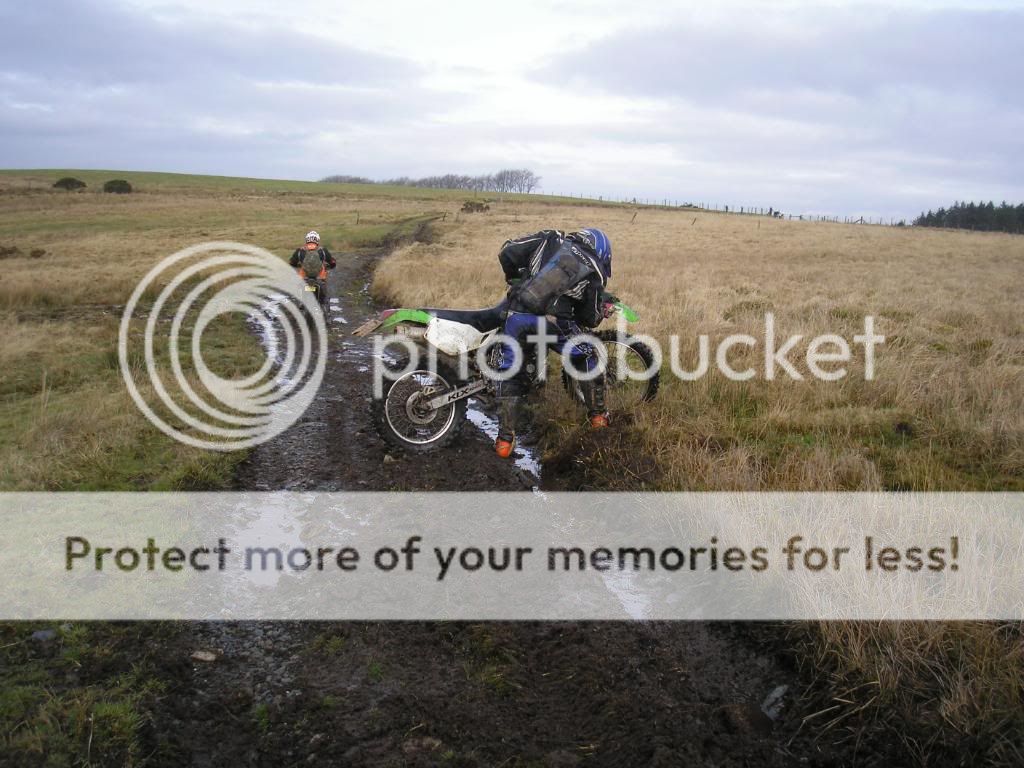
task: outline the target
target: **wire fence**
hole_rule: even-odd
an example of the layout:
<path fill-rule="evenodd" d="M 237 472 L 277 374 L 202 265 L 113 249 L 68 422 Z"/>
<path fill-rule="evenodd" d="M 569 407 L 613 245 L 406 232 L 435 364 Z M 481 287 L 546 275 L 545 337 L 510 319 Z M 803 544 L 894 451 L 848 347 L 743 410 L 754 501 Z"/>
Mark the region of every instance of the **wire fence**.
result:
<path fill-rule="evenodd" d="M 779 219 L 799 221 L 854 224 L 864 224 L 880 226 L 907 226 L 907 220 L 898 217 L 836 215 L 798 212 L 798 213 L 786 212 L 770 207 L 716 203 L 682 201 L 666 198 L 659 199 L 643 198 L 593 196 L 582 194 L 552 192 L 550 196 L 602 203 L 614 203 L 661 209 L 710 212 L 737 215 L 762 216 Z"/>

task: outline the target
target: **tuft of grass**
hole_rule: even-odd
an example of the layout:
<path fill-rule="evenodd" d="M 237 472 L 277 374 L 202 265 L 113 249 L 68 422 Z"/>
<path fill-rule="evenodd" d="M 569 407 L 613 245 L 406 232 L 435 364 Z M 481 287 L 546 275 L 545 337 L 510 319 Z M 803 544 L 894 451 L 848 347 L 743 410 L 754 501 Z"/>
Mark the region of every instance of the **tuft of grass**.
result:
<path fill-rule="evenodd" d="M 253 709 L 252 717 L 259 731 L 264 734 L 268 733 L 270 728 L 270 713 L 269 706 L 265 703 L 258 703 Z"/>
<path fill-rule="evenodd" d="M 506 696 L 523 687 L 514 679 L 519 665 L 519 661 L 515 651 L 503 640 L 503 629 L 486 624 L 474 624 L 468 628 L 466 649 L 467 658 L 463 665 L 468 679 L 483 686 L 498 696 Z"/>
<path fill-rule="evenodd" d="M 1017 765 L 1024 746 L 1024 640 L 1020 625 L 989 622 L 826 622 L 814 625 L 793 624 L 790 631 L 801 652 L 797 657 L 806 674 L 827 682 L 827 689 L 839 693 L 822 702 L 829 715 L 818 724 L 826 738 L 851 742 L 869 735 L 902 740 L 920 762 L 962 759 L 966 742 L 977 760 L 989 765 Z"/>
<path fill-rule="evenodd" d="M 318 636 L 314 641 L 312 645 L 313 649 L 320 652 L 331 655 L 336 655 L 342 652 L 346 647 L 347 643 L 347 639 L 344 635 L 338 634 L 328 631 Z"/>
<path fill-rule="evenodd" d="M 148 711 L 165 686 L 150 658 L 138 653 L 139 643 L 145 644 L 148 633 L 168 632 L 165 626 L 142 627 L 119 624 L 79 624 L 58 630 L 56 638 L 41 645 L 29 637 L 39 627 L 23 623 L 4 623 L 0 625 L 0 754 L 20 765 L 113 765 L 134 766 L 144 764 L 143 733 L 149 722 Z M 135 662 L 127 666 L 129 657 Z"/>

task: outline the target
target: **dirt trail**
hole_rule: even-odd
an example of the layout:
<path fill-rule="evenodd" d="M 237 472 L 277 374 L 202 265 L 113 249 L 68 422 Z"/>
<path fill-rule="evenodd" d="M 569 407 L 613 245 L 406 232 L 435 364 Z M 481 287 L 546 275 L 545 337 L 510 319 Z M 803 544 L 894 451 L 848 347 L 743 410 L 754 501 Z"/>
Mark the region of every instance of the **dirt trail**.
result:
<path fill-rule="evenodd" d="M 835 764 L 810 746 L 787 746 L 798 727 L 795 674 L 743 626 L 685 623 L 295 623 L 247 622 L 190 625 L 169 643 L 168 660 L 175 682 L 159 704 L 151 729 L 155 762 L 170 765 L 550 765 L 748 765 Z M 468 423 L 457 447 L 413 460 L 392 454 L 369 422 L 368 344 L 348 334 L 374 310 L 366 289 L 375 260 L 373 256 L 345 256 L 331 279 L 331 352 L 321 397 L 290 430 L 256 450 L 238 473 L 238 487 L 253 490 L 525 490 L 521 472 L 493 455 L 488 437 Z M 782 714 L 773 722 L 760 709 L 765 697 L 785 685 Z M 218 648 L 224 656 L 210 665 L 187 659 L 193 648 Z"/>
<path fill-rule="evenodd" d="M 377 434 L 369 418 L 371 383 L 371 341 L 352 337 L 351 332 L 376 310 L 367 291 L 376 257 L 372 255 L 340 255 L 337 268 L 331 276 L 329 288 L 329 357 L 319 397 L 294 426 L 273 440 L 258 447 L 240 469 L 237 476 L 238 488 L 249 490 L 382 490 L 431 491 L 524 490 L 524 483 L 509 470 L 509 465 L 495 457 L 484 434 L 467 424 L 458 445 L 447 451 L 409 459 L 390 449 Z"/>

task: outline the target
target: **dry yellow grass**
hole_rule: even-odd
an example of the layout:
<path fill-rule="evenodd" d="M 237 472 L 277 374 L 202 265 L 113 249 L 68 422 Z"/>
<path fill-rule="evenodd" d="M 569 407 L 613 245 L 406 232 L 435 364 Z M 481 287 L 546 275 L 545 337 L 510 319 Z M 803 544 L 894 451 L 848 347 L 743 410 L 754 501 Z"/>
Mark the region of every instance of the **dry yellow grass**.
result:
<path fill-rule="evenodd" d="M 0 248 L 18 250 L 0 261 L 0 320 L 5 328 L 0 361 L 0 490 L 166 489 L 219 487 L 231 480 L 232 468 L 242 455 L 224 455 L 187 448 L 160 434 L 138 411 L 122 381 L 117 360 L 117 338 L 121 310 L 140 278 L 158 261 L 180 249 L 203 241 L 226 240 L 258 244 L 284 256 L 290 252 L 309 228 L 317 228 L 331 247 L 343 249 L 376 245 L 406 219 L 432 209 L 430 200 L 343 197 L 325 185 L 284 192 L 288 185 L 266 182 L 246 192 L 245 182 L 179 177 L 151 188 L 148 176 L 135 184 L 140 191 L 123 197 L 93 190 L 70 194 L 50 189 L 53 179 L 0 173 Z M 214 330 L 214 339 L 224 350 L 218 363 L 241 371 L 262 357 L 257 341 L 239 321 Z M 39 258 L 29 256 L 36 248 L 46 252 Z"/>
<path fill-rule="evenodd" d="M 776 314 L 777 335 L 836 333 L 850 340 L 870 314 L 887 340 L 878 350 L 875 381 L 864 381 L 862 364 L 854 362 L 843 381 L 790 380 L 734 382 L 715 372 L 690 384 L 667 377 L 658 401 L 637 414 L 603 450 L 591 450 L 564 397 L 548 395 L 543 406 L 550 425 L 548 447 L 556 452 L 581 448 L 591 466 L 588 478 L 609 489 L 650 485 L 665 490 L 1024 490 L 1024 281 L 1024 237 L 779 221 L 764 218 L 649 210 L 634 213 L 623 209 L 492 204 L 492 213 L 443 225 L 437 243 L 410 245 L 382 263 L 373 286 L 377 293 L 403 304 L 467 306 L 493 304 L 504 290 L 495 256 L 505 238 L 545 228 L 603 227 L 610 235 L 615 251 L 614 277 L 609 287 L 642 315 L 637 329 L 665 341 L 671 333 L 682 336 L 681 359 L 691 368 L 700 333 L 715 341 L 738 331 L 762 338 L 765 311 Z M 873 727 L 891 728 L 907 745 L 912 760 L 922 763 L 960 755 L 967 740 L 981 763 L 1019 765 L 1024 742 L 1024 665 L 1020 627 L 984 623 L 911 623 L 831 622 L 793 625 L 792 634 L 807 673 L 822 680 L 822 717 L 809 726 L 829 731 L 828 739 L 860 742 Z M 760 351 L 731 358 L 737 369 L 758 361 Z M 656 469 L 643 474 L 634 473 L 654 459 Z"/>
<path fill-rule="evenodd" d="M 1018 299 L 1024 290 L 1024 237 L 783 221 L 757 217 L 642 209 L 632 224 L 633 212 L 622 208 L 495 204 L 490 212 L 442 225 L 437 243 L 411 245 L 388 259 L 378 270 L 374 290 L 403 304 L 469 306 L 494 303 L 504 290 L 495 254 L 506 238 L 546 227 L 569 229 L 590 225 L 605 228 L 614 243 L 614 276 L 609 287 L 642 315 L 636 330 L 658 337 L 667 353 L 669 334 L 681 336 L 680 363 L 693 369 L 698 356 L 698 334 L 709 334 L 713 359 L 716 342 L 735 332 L 763 338 L 765 312 L 775 314 L 776 338 L 805 335 L 790 358 L 796 362 L 810 337 L 832 332 L 849 339 L 863 331 L 864 316 L 874 315 L 876 330 L 888 338 L 878 349 L 875 380 L 864 381 L 861 348 L 856 346 L 847 377 L 839 382 L 756 378 L 734 383 L 715 370 L 697 382 L 681 382 L 668 375 L 659 401 L 635 415 L 629 443 L 659 464 L 657 487 L 671 490 L 1024 489 L 1024 316 Z M 737 371 L 750 364 L 763 371 L 763 350 L 739 348 L 729 357 Z"/>

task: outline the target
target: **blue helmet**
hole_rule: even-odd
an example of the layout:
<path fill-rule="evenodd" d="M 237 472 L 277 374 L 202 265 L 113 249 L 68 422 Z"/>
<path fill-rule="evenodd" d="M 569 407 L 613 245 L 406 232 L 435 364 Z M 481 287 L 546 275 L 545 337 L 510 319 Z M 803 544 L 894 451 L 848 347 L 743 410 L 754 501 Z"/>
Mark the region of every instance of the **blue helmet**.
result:
<path fill-rule="evenodd" d="M 573 233 L 593 251 L 606 280 L 611 277 L 611 262 L 612 252 L 610 240 L 602 230 L 594 228 L 586 228 Z"/>

